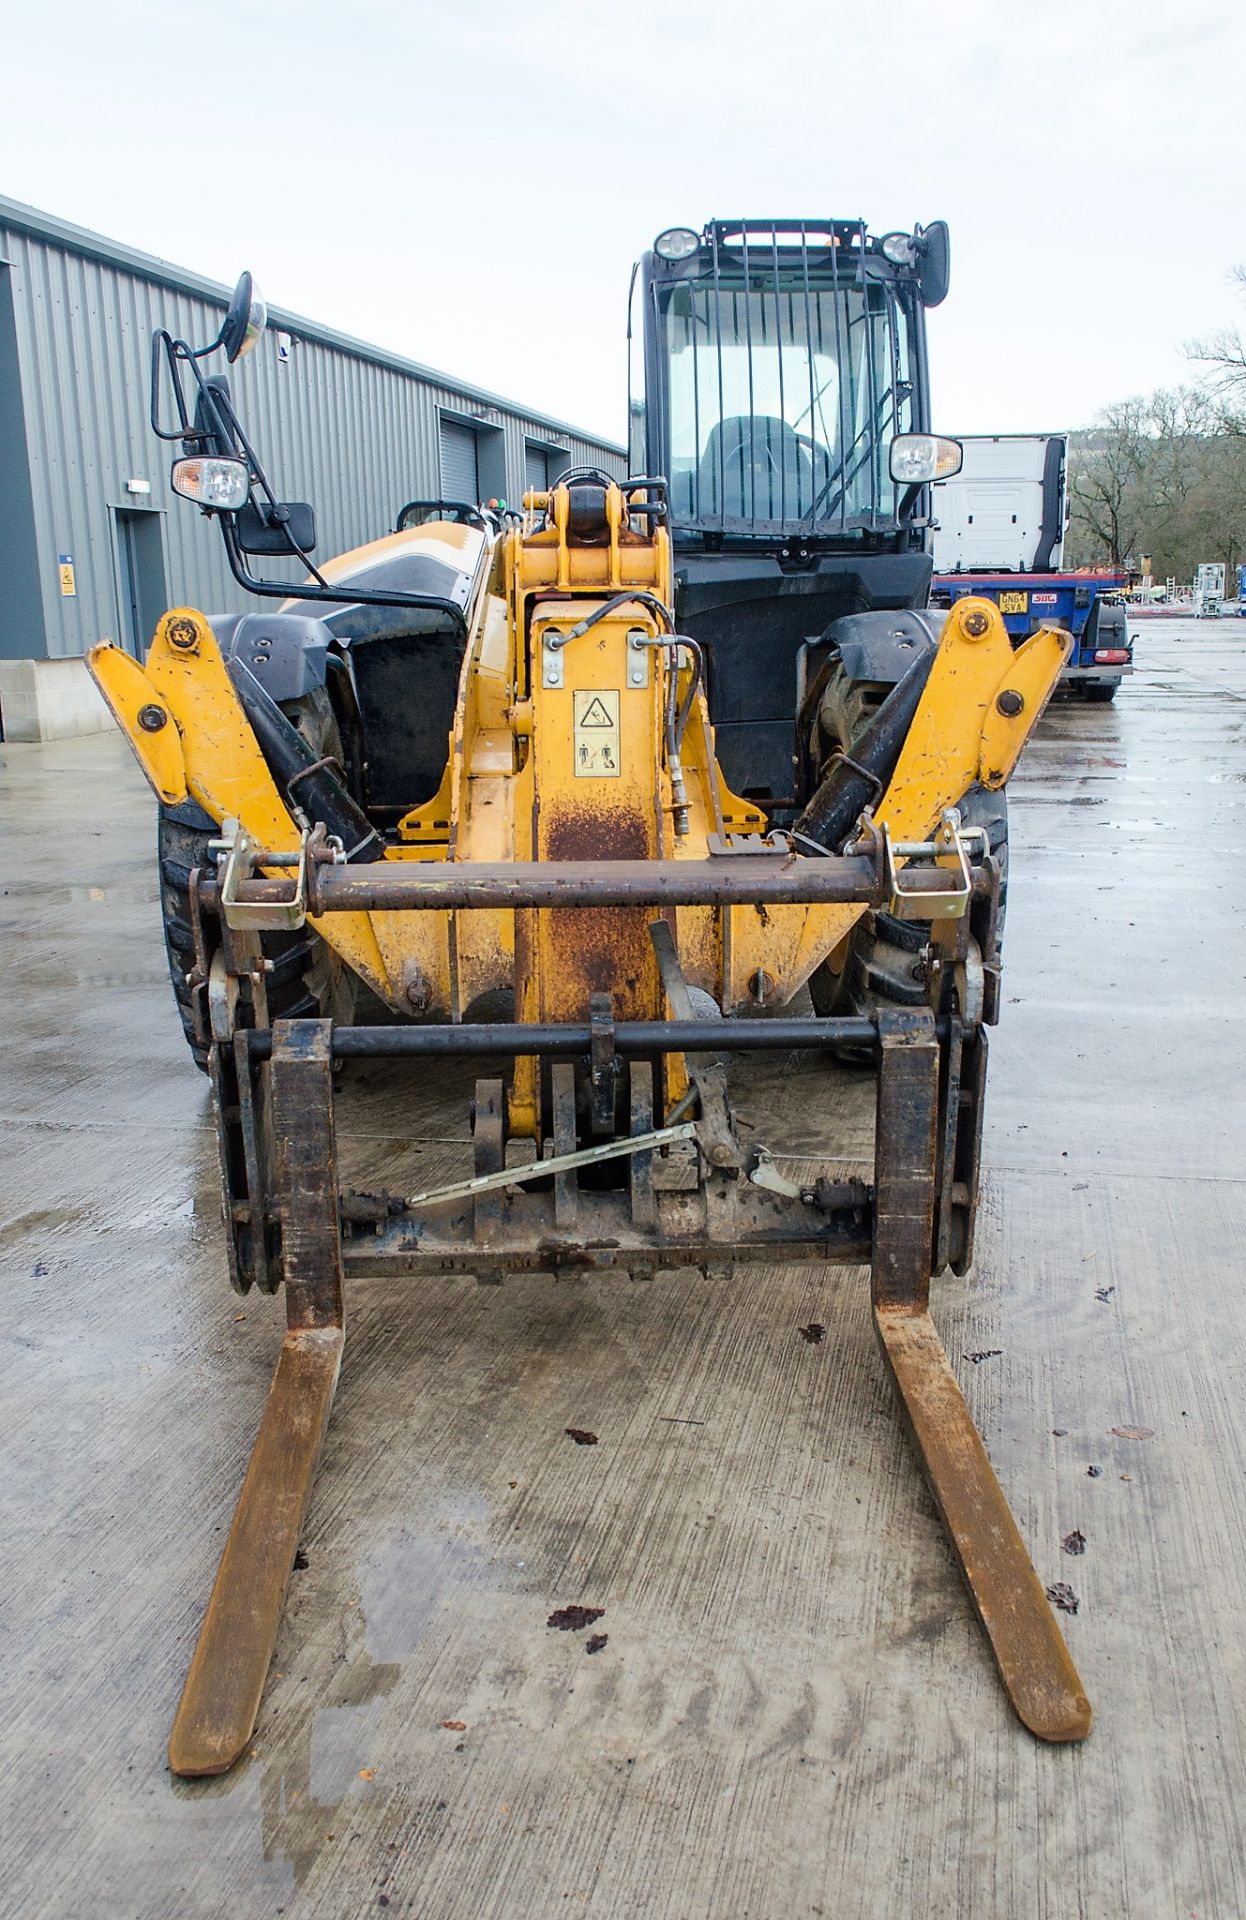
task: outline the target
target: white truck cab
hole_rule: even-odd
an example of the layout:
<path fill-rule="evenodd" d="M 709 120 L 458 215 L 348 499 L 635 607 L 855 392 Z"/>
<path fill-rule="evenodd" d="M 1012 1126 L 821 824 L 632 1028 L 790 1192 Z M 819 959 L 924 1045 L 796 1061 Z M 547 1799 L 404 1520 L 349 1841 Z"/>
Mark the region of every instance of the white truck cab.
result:
<path fill-rule="evenodd" d="M 1057 572 L 1062 564 L 1066 511 L 1067 434 L 959 436 L 965 455 L 959 474 L 934 486 L 934 569 L 937 574 L 965 572 Z"/>

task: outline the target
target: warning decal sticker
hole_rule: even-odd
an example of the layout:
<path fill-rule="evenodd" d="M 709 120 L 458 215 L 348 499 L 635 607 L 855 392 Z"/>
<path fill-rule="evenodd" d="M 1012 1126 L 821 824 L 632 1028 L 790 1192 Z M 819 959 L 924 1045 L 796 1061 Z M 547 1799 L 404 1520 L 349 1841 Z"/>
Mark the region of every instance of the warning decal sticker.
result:
<path fill-rule="evenodd" d="M 575 690 L 573 694 L 574 771 L 577 777 L 619 777 L 620 735 L 619 721 L 620 695 L 618 691 Z"/>

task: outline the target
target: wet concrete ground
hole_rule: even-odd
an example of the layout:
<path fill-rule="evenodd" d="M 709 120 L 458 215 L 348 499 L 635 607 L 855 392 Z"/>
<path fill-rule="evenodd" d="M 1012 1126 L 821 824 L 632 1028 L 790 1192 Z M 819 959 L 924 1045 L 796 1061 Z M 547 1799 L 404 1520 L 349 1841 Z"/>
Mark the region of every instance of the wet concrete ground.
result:
<path fill-rule="evenodd" d="M 1246 1666 L 1239 1620 L 1246 1575 L 1243 980 L 1246 976 L 1246 623 L 1144 625 L 1137 674 L 1113 708 L 1053 708 L 1016 779 L 1004 1022 L 994 1039 L 976 1274 L 937 1286 L 935 1315 L 1044 1582 L 1067 1581 L 1080 1609 L 1063 1623 L 1098 1716 L 1084 1749 L 1042 1749 L 1012 1718 L 911 1457 L 868 1332 L 863 1273 L 748 1269 L 728 1285 L 695 1280 L 355 1284 L 343 1378 L 252 1756 L 218 1783 L 172 1782 L 163 1746 L 281 1337 L 276 1302 L 234 1298 L 225 1283 L 205 1087 L 185 1057 L 160 952 L 148 793 L 116 737 L 0 750 L 4 1045 L 0 1053 L 0 1267 L 4 1274 L 0 1818 L 4 1916 L 550 1916 L 1052 1917 L 1229 1920 L 1246 1910 Z M 407 1106 L 357 1087 L 340 1102 L 352 1156 L 418 1150 L 430 1172 L 458 1161 L 462 1090 L 446 1081 Z M 756 1092 L 793 1146 L 833 1109 L 843 1083 L 794 1058 Z M 551 1608 L 600 1606 L 603 1649 L 544 1625 Z"/>

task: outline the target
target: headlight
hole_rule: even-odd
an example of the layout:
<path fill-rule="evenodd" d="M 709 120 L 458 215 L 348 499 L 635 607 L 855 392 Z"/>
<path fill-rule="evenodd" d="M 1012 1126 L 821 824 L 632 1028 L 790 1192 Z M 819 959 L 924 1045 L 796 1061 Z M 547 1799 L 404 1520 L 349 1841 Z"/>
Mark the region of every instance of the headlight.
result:
<path fill-rule="evenodd" d="M 890 447 L 890 475 L 895 484 L 907 486 L 948 479 L 959 471 L 963 460 L 963 448 L 957 440 L 929 434 L 904 434 L 893 437 Z"/>
<path fill-rule="evenodd" d="M 691 228 L 675 227 L 664 231 L 654 241 L 653 250 L 659 257 L 669 262 L 677 262 L 687 259 L 698 250 L 700 243 L 699 235 Z"/>
<path fill-rule="evenodd" d="M 193 456 L 174 461 L 171 473 L 171 484 L 176 493 L 213 512 L 236 511 L 246 504 L 249 494 L 249 476 L 246 462 L 237 458 Z"/>
<path fill-rule="evenodd" d="M 902 232 L 894 232 L 883 236 L 880 244 L 884 257 L 894 264 L 901 266 L 912 266 L 916 257 L 913 236 Z"/>

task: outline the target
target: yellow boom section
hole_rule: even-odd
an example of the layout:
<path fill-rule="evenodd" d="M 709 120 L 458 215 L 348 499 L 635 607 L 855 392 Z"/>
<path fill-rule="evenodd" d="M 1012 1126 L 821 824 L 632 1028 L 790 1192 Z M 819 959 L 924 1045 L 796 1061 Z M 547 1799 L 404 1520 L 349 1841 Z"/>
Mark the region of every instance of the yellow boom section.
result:
<path fill-rule="evenodd" d="M 277 850 L 299 844 L 299 829 L 282 800 L 235 691 L 208 620 L 191 608 L 173 609 L 160 620 L 145 669 L 110 644 L 89 651 L 86 664 L 127 737 L 158 797 L 166 802 L 193 797 L 218 824 L 235 817 L 256 844 Z M 386 996 L 390 981 L 368 914 L 335 915 L 332 929 L 321 928 L 346 961 L 381 994 Z M 183 771 L 181 790 L 156 784 L 147 743 L 167 733 L 178 743 Z M 143 730 L 140 680 L 145 684 L 147 704 L 170 716 L 173 723 L 152 734 Z"/>

